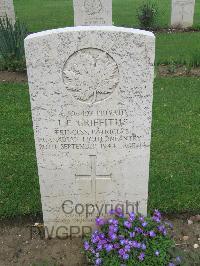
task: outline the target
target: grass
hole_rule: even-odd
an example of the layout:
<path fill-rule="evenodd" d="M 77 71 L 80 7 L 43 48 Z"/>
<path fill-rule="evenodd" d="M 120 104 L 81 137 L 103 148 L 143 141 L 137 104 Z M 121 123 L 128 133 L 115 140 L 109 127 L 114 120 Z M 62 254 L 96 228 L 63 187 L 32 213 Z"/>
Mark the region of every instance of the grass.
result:
<path fill-rule="evenodd" d="M 199 87 L 200 79 L 190 78 L 162 78 L 155 80 L 154 93 L 153 123 L 151 165 L 150 170 L 150 196 L 149 205 L 150 209 L 157 208 L 165 212 L 200 212 L 200 180 L 199 176 L 200 170 L 200 125 L 198 122 L 200 118 L 200 108 L 199 104 L 200 92 Z"/>
<path fill-rule="evenodd" d="M 190 61 L 194 59 L 193 57 L 198 58 L 200 63 L 200 32 L 186 32 L 184 33 L 168 33 L 170 34 L 162 33 L 156 34 L 156 61 L 158 64 L 162 63 L 167 64 L 171 62 L 172 60 L 179 64 L 183 63 L 185 61 Z"/>
<path fill-rule="evenodd" d="M 195 3 L 195 7 L 194 22 L 194 26 L 198 26 L 199 28 L 200 24 L 200 1 L 198 0 L 196 0 Z"/>
<path fill-rule="evenodd" d="M 24 21 L 28 24 L 30 31 L 38 31 L 60 27 L 71 26 L 73 25 L 73 9 L 72 0 L 33 0 L 14 0 L 15 9 L 17 17 Z M 119 26 L 138 27 L 138 22 L 136 18 L 137 7 L 141 4 L 142 0 L 113 0 L 113 20 L 114 24 Z M 169 0 L 155 0 L 158 4 L 159 12 L 158 25 L 161 27 L 166 27 L 170 25 L 171 1 Z M 194 26 L 200 26 L 200 1 L 196 0 L 196 4 L 194 20 Z"/>
<path fill-rule="evenodd" d="M 33 0 L 15 0 L 15 7 L 17 16 L 23 21 L 27 23 L 30 31 L 39 31 L 47 29 L 69 26 L 73 26 L 73 11 L 72 0 Z M 193 33 L 174 33 L 170 34 L 164 33 L 157 34 L 156 57 L 156 62 L 160 64 L 168 64 L 173 61 L 179 64 L 186 60 L 188 61 L 192 61 L 193 57 L 198 58 L 195 56 L 200 54 L 200 32 L 195 32 Z M 123 1 L 117 0 L 113 0 L 113 20 L 115 25 L 119 25 L 133 27 L 138 27 L 138 23 L 136 19 L 136 10 L 142 0 L 129 0 Z M 157 0 L 160 12 L 159 25 L 166 28 L 170 19 L 170 5 L 171 1 L 167 0 L 158 1 Z M 196 1 L 195 24 L 200 26 L 200 0 Z M 200 57 L 199 59 L 199 65 L 200 63 Z"/>
<path fill-rule="evenodd" d="M 34 213 L 41 209 L 40 206 L 39 185 L 38 180 L 35 154 L 31 116 L 28 90 L 26 85 L 0 84 L 0 111 L 1 115 L 0 124 L 0 217 L 9 217 L 15 215 Z"/>
<path fill-rule="evenodd" d="M 200 210 L 200 181 L 199 177 L 200 167 L 199 161 L 200 155 L 199 143 L 200 139 L 200 126 L 198 122 L 200 117 L 199 100 L 200 95 L 199 86 L 200 80 L 195 78 L 160 78 L 155 80 L 154 93 L 153 124 L 152 149 L 150 175 L 150 182 L 149 205 L 150 209 L 157 208 L 165 212 L 177 212 L 190 211 L 198 213 Z M 32 127 L 28 89 L 27 85 L 13 84 L 0 84 L 0 111 L 2 115 L 0 122 L 0 170 L 0 217 L 10 217 L 15 215 L 30 214 L 35 214 L 41 211 L 40 197 Z"/>

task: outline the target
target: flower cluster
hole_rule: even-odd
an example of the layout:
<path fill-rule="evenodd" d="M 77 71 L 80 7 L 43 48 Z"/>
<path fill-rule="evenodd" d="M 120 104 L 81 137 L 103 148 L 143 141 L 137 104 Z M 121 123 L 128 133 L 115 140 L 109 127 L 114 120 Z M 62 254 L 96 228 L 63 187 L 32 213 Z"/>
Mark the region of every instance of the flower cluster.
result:
<path fill-rule="evenodd" d="M 96 219 L 96 225 L 100 228 L 91 234 L 84 243 L 84 249 L 89 260 L 95 265 L 112 265 L 112 260 L 114 260 L 116 265 L 122 266 L 129 265 L 149 265 L 147 264 L 141 264 L 150 259 L 157 265 L 170 265 L 170 257 L 167 253 L 167 249 L 174 243 L 168 235 L 167 230 L 168 226 L 161 222 L 161 213 L 156 209 L 152 217 L 143 217 L 142 215 L 131 213 L 125 217 L 123 214 L 121 209 L 118 209 L 110 211 L 112 217 L 108 219 L 100 218 L 100 217 Z M 162 241 L 165 241 L 165 249 L 162 248 Z M 159 264 L 163 261 L 163 264 Z"/>

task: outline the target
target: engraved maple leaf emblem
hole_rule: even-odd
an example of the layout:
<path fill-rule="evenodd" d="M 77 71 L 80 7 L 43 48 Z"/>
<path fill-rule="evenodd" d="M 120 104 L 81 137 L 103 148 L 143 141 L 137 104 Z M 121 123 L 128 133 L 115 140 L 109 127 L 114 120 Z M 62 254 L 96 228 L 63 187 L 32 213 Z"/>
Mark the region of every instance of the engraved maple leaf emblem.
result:
<path fill-rule="evenodd" d="M 65 65 L 63 72 L 63 79 L 67 89 L 72 93 L 73 97 L 80 101 L 87 103 L 93 103 L 98 102 L 107 98 L 112 94 L 114 90 L 117 86 L 119 82 L 119 74 L 118 67 L 115 61 L 107 53 L 97 49 L 87 48 L 89 49 L 84 49 L 77 52 L 69 58 Z"/>

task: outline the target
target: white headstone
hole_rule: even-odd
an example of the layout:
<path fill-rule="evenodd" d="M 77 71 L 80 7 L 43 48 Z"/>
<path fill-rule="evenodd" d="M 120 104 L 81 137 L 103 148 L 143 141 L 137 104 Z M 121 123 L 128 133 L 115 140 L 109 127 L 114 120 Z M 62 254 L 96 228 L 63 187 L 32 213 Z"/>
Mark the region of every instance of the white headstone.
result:
<path fill-rule="evenodd" d="M 139 212 L 147 214 L 147 207 L 151 129 L 154 66 L 155 41 L 153 33 L 132 29 L 118 28 L 112 27 L 81 27 L 52 30 L 30 35 L 25 40 L 25 45 L 35 138 L 43 211 L 44 222 L 50 232 L 58 235 L 62 228 L 65 233 L 69 233 L 72 226 L 79 226 L 80 230 L 85 226 L 93 226 L 96 215 L 103 215 L 110 209 L 114 209 L 119 204 L 125 209 L 128 205 L 135 206 L 139 203 Z M 92 213 L 88 218 L 87 207 Z M 89 208 L 87 204 L 95 206 Z"/>
<path fill-rule="evenodd" d="M 171 22 L 171 26 L 177 28 L 175 27 L 185 28 L 190 27 L 193 25 L 193 21 L 195 4 L 195 0 L 172 0 L 172 7 Z"/>
<path fill-rule="evenodd" d="M 14 24 L 15 22 L 15 13 L 14 9 L 13 0 L 0 0 L 0 18 L 5 18 L 7 16 L 10 21 Z"/>
<path fill-rule="evenodd" d="M 112 0 L 73 0 L 74 12 L 74 25 L 77 26 L 88 26 L 92 25 L 97 26 L 111 26 L 112 24 Z"/>

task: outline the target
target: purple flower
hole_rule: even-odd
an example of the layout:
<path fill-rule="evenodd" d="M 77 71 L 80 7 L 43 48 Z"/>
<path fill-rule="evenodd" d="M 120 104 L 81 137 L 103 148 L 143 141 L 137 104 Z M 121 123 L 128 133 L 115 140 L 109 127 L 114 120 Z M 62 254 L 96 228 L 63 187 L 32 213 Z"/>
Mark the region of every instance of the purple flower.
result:
<path fill-rule="evenodd" d="M 122 217 L 123 217 L 122 209 L 120 208 L 116 208 L 115 213 L 117 216 Z"/>
<path fill-rule="evenodd" d="M 124 261 L 125 260 L 128 260 L 129 258 L 129 256 L 126 252 L 123 256 Z"/>
<path fill-rule="evenodd" d="M 145 254 L 144 253 L 140 253 L 140 255 L 138 257 L 140 261 L 143 261 L 145 256 Z"/>
<path fill-rule="evenodd" d="M 111 215 L 115 214 L 115 210 L 110 210 L 108 213 Z"/>
<path fill-rule="evenodd" d="M 97 226 L 101 226 L 105 224 L 105 220 L 102 218 L 98 217 L 97 219 L 96 217 L 96 224 Z"/>
<path fill-rule="evenodd" d="M 175 266 L 175 264 L 171 262 L 170 262 L 168 266 Z"/>
<path fill-rule="evenodd" d="M 126 244 L 126 243 L 125 239 L 121 239 L 120 242 L 120 243 L 122 246 Z"/>
<path fill-rule="evenodd" d="M 99 239 L 103 240 L 105 237 L 104 233 L 100 233 L 102 234 L 99 234 Z"/>
<path fill-rule="evenodd" d="M 111 244 L 106 244 L 105 247 L 106 251 L 109 252 L 112 250 L 113 250 L 113 245 Z"/>
<path fill-rule="evenodd" d="M 164 225 L 160 225 L 156 228 L 158 228 L 158 231 L 163 232 L 165 230 L 165 226 Z"/>
<path fill-rule="evenodd" d="M 142 251 L 143 250 L 146 250 L 146 245 L 143 243 L 141 246 Z"/>
<path fill-rule="evenodd" d="M 120 249 L 118 252 L 120 256 L 123 256 L 125 254 L 125 250 L 124 249 Z"/>
<path fill-rule="evenodd" d="M 129 216 L 128 220 L 129 222 L 133 222 L 135 219 L 135 213 L 131 212 L 133 213 L 129 213 Z"/>
<path fill-rule="evenodd" d="M 113 233 L 110 234 L 110 239 L 113 241 L 117 239 L 117 235 Z"/>
<path fill-rule="evenodd" d="M 100 236 L 95 236 L 93 235 L 91 239 L 92 243 L 96 243 L 100 240 L 99 237 Z"/>
<path fill-rule="evenodd" d="M 125 227 L 129 229 L 133 226 L 132 225 L 129 221 L 125 221 L 124 224 Z"/>
<path fill-rule="evenodd" d="M 84 243 L 84 248 L 86 251 L 89 250 L 90 246 L 88 242 L 86 240 Z"/>
<path fill-rule="evenodd" d="M 130 245 L 130 247 L 133 247 L 133 242 L 134 241 L 130 240 L 128 241 L 128 245 Z"/>
<path fill-rule="evenodd" d="M 115 233 L 118 231 L 118 226 L 114 225 L 110 225 L 109 227 L 109 231 Z"/>
<path fill-rule="evenodd" d="M 154 216 L 156 216 L 161 219 L 161 213 L 157 210 L 155 210 L 154 213 L 153 217 Z"/>
<path fill-rule="evenodd" d="M 155 253 L 156 256 L 159 256 L 160 252 L 157 250 Z"/>
<path fill-rule="evenodd" d="M 161 219 L 159 217 L 155 216 L 152 217 L 153 221 L 154 221 L 158 223 L 162 222 L 161 221 Z"/>
<path fill-rule="evenodd" d="M 113 225 L 117 226 L 118 224 L 118 220 L 114 219 L 113 220 Z"/>
<path fill-rule="evenodd" d="M 139 227 L 135 227 L 135 231 L 140 234 L 143 233 L 143 229 Z"/>
<path fill-rule="evenodd" d="M 155 237 L 156 235 L 154 231 L 153 230 L 149 232 L 150 237 Z"/>
<path fill-rule="evenodd" d="M 97 243 L 99 241 L 95 238 L 92 238 L 91 240 L 93 244 Z"/>
<path fill-rule="evenodd" d="M 98 244 L 97 247 L 97 251 L 101 251 L 103 248 L 102 244 Z"/>
<path fill-rule="evenodd" d="M 102 261 L 102 259 L 101 258 L 97 258 L 95 262 L 95 265 L 101 265 Z"/>
<path fill-rule="evenodd" d="M 121 246 L 117 243 L 114 244 L 114 249 L 119 249 L 120 247 Z"/>
<path fill-rule="evenodd" d="M 135 213 L 134 212 L 130 212 L 129 215 L 131 218 L 135 218 Z"/>
<path fill-rule="evenodd" d="M 139 221 L 144 222 L 144 218 L 145 217 L 141 216 L 139 217 Z"/>
<path fill-rule="evenodd" d="M 145 227 L 149 224 L 147 222 L 143 222 L 142 225 L 144 227 Z"/>
<path fill-rule="evenodd" d="M 107 241 L 106 239 L 103 239 L 99 241 L 99 244 L 104 245 L 108 242 Z"/>
<path fill-rule="evenodd" d="M 130 232 L 129 235 L 132 239 L 133 238 L 135 237 L 135 232 Z"/>
<path fill-rule="evenodd" d="M 137 248 L 137 241 L 133 241 L 132 243 L 132 247 Z"/>
<path fill-rule="evenodd" d="M 130 252 L 130 246 L 128 245 L 126 245 L 124 249 L 125 249 L 126 252 Z"/>
<path fill-rule="evenodd" d="M 99 253 L 96 253 L 96 257 L 99 258 Z"/>

